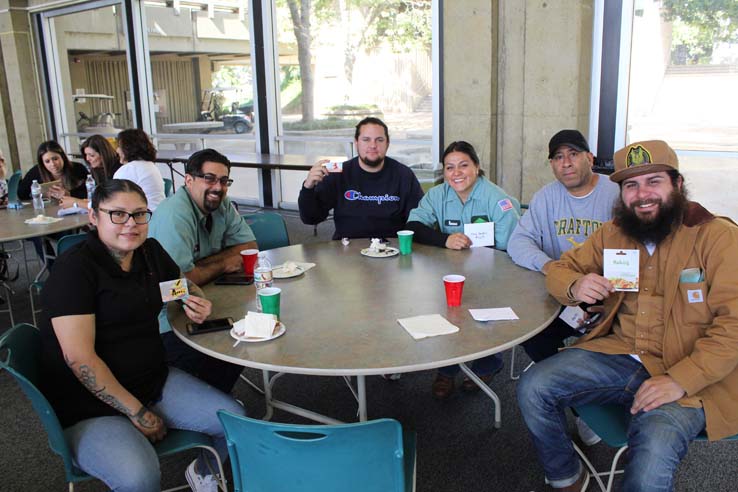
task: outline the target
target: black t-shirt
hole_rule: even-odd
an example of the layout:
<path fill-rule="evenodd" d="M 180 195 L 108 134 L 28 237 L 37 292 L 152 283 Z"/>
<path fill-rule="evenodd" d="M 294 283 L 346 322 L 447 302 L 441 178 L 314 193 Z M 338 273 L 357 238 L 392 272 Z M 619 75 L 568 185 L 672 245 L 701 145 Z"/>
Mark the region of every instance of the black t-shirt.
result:
<path fill-rule="evenodd" d="M 156 240 L 148 239 L 134 253 L 131 271 L 124 273 L 98 238 L 96 231 L 91 231 L 85 242 L 74 247 L 57 259 L 43 288 L 41 297 L 44 313 L 40 328 L 42 340 L 42 391 L 53 406 L 64 428 L 87 418 L 119 414 L 116 410 L 101 401 L 82 385 L 65 363 L 61 349 L 51 325 L 51 318 L 70 315 L 95 314 L 95 350 L 121 384 L 145 405 L 150 403 L 159 397 L 168 373 L 157 318 L 162 306 L 158 282 L 179 278 L 179 268 Z"/>
<path fill-rule="evenodd" d="M 85 182 L 87 174 L 87 170 L 85 166 L 75 161 L 70 161 L 71 170 L 70 179 L 72 187 L 69 191 L 71 196 L 75 198 L 82 199 L 87 197 Z M 27 200 L 31 198 L 31 189 L 32 181 L 37 179 L 38 183 L 44 183 L 38 164 L 28 171 L 19 184 L 17 192 L 20 200 Z"/>
<path fill-rule="evenodd" d="M 312 189 L 302 188 L 299 195 L 298 202 L 301 219 L 305 224 L 316 224 L 325 220 L 330 210 L 334 209 L 335 232 L 332 239 L 350 238 L 395 237 L 398 230 L 403 229 L 411 210 L 417 207 L 423 195 L 422 189 L 412 169 L 386 156 L 382 170 L 375 173 L 362 170 L 356 157 L 343 163 L 342 173 L 330 173 Z"/>

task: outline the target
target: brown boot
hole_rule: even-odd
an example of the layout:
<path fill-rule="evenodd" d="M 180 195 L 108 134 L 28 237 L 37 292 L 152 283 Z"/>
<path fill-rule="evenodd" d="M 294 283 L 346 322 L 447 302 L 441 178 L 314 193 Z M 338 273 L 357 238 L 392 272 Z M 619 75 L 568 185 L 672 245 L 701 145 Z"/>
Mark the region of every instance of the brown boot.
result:
<path fill-rule="evenodd" d="M 434 398 L 441 400 L 448 398 L 454 390 L 454 378 L 446 376 L 438 372 L 432 386 L 432 393 Z"/>
<path fill-rule="evenodd" d="M 582 473 L 575 483 L 567 487 L 553 489 L 561 492 L 586 492 L 589 483 L 590 475 L 585 468 Z"/>

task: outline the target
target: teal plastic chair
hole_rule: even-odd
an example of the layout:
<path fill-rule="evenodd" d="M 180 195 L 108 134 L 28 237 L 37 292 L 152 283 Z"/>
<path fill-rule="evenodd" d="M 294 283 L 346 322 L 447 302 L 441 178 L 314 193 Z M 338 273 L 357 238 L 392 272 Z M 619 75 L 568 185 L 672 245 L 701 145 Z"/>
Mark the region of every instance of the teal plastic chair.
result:
<path fill-rule="evenodd" d="M 170 197 L 173 193 L 173 184 L 172 180 L 167 178 L 163 178 L 165 197 Z"/>
<path fill-rule="evenodd" d="M 20 182 L 22 178 L 22 174 L 19 169 L 12 174 L 8 180 L 8 208 L 14 209 L 15 208 L 22 208 L 22 204 L 18 197 L 18 187 Z"/>
<path fill-rule="evenodd" d="M 0 339 L 0 368 L 12 375 L 30 401 L 47 433 L 50 448 L 61 457 L 64 465 L 66 481 L 69 485 L 69 490 L 73 491 L 74 483 L 89 480 L 93 478 L 77 467 L 74 462 L 61 425 L 51 405 L 37 387 L 40 377 L 39 360 L 41 345 L 40 334 L 34 326 L 27 324 L 19 324 L 7 331 Z M 222 466 L 218 454 L 212 446 L 212 441 L 208 435 L 192 431 L 169 429 L 166 438 L 154 446 L 158 456 L 163 457 L 194 448 L 206 449 L 214 455 L 218 464 L 222 490 L 227 491 Z M 190 488 L 186 485 L 168 490 L 170 491 Z"/>
<path fill-rule="evenodd" d="M 415 490 L 415 437 L 413 433 L 403 433 L 400 423 L 391 419 L 338 425 L 299 425 L 268 422 L 219 411 L 218 414 L 225 431 L 233 474 L 234 490 L 238 492 L 396 492 Z"/>
<path fill-rule="evenodd" d="M 61 237 L 57 243 L 57 257 L 73 246 L 85 240 L 87 233 L 79 233 L 77 234 L 72 234 Z M 43 280 L 39 279 L 31 283 L 28 288 L 32 315 L 34 325 L 38 325 L 36 314 L 42 310 L 35 308 L 34 293 L 38 296 L 44 284 Z"/>
<path fill-rule="evenodd" d="M 255 236 L 260 251 L 272 249 L 290 245 L 286 223 L 280 214 L 273 212 L 260 212 L 252 214 L 246 214 L 242 216 L 253 232 Z"/>
<path fill-rule="evenodd" d="M 598 472 L 579 447 L 575 444 L 575 449 L 600 487 L 603 492 L 611 491 L 615 475 L 623 472 L 616 468 L 622 455 L 627 449 L 627 435 L 631 417 L 628 408 L 614 404 L 601 405 L 595 404 L 590 404 L 575 407 L 578 414 L 595 433 L 601 437 L 603 442 L 612 447 L 619 449 L 614 456 L 609 471 Z M 699 441 L 707 441 L 707 435 L 703 432 L 694 440 Z M 725 440 L 738 440 L 738 434 L 724 439 Z M 606 485 L 602 480 L 602 476 L 607 478 Z"/>

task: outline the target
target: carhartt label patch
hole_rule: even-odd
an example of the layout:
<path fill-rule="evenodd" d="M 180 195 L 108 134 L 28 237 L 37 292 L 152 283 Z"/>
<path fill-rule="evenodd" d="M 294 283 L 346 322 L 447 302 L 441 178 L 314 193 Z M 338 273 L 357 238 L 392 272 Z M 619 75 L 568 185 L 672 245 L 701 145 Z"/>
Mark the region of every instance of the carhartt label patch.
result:
<path fill-rule="evenodd" d="M 699 303 L 704 302 L 703 298 L 703 294 L 701 289 L 696 289 L 694 290 L 687 290 L 687 294 L 689 303 Z"/>

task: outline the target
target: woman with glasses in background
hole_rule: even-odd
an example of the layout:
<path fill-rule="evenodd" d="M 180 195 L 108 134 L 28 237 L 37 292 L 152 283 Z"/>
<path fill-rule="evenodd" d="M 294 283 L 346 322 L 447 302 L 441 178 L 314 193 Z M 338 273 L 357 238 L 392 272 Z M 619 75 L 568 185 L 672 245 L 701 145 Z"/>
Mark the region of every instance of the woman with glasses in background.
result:
<path fill-rule="evenodd" d="M 222 460 L 227 460 L 227 450 L 223 431 L 216 414 L 220 408 L 243 415 L 244 409 L 229 396 L 181 370 L 167 366 L 157 318 L 163 306 L 158 283 L 182 278 L 179 268 L 156 240 L 146 238 L 151 215 L 143 190 L 131 181 L 113 179 L 98 186 L 93 195 L 89 219 L 94 228 L 84 241 L 58 257 L 42 292 L 44 318 L 40 326 L 42 338 L 42 390 L 52 405 L 63 427 L 76 463 L 85 472 L 100 479 L 113 491 L 160 491 L 160 472 L 158 458 L 152 444 L 164 438 L 168 427 L 199 431 L 210 435 Z M 214 477 L 210 473 L 207 455 L 202 454 L 186 468 L 185 474 L 192 490 L 216 490 Z M 185 314 L 195 323 L 201 323 L 211 314 L 211 304 L 194 284 L 189 284 L 190 294 L 182 303 Z"/>
<path fill-rule="evenodd" d="M 95 181 L 96 186 L 112 178 L 120 166 L 119 158 L 115 150 L 108 140 L 101 135 L 93 135 L 85 140 L 80 147 L 80 151 L 88 165 L 88 168 Z M 87 208 L 88 204 L 88 200 L 66 196 L 61 200 L 60 205 L 64 208 L 76 206 L 82 208 Z"/>
<path fill-rule="evenodd" d="M 142 188 L 147 198 L 150 210 L 155 211 L 160 202 L 166 197 L 162 175 L 154 162 L 157 152 L 149 137 L 142 129 L 127 129 L 120 132 L 117 137 L 118 146 L 116 150 L 120 160 L 121 166 L 114 174 L 114 179 L 127 179 L 134 182 Z"/>

